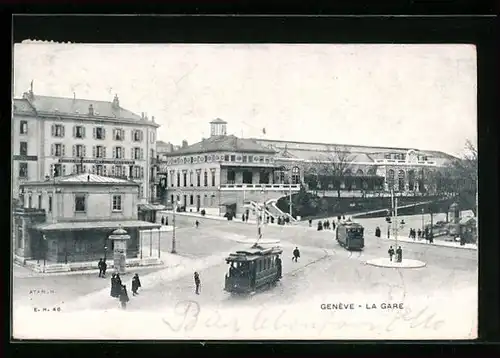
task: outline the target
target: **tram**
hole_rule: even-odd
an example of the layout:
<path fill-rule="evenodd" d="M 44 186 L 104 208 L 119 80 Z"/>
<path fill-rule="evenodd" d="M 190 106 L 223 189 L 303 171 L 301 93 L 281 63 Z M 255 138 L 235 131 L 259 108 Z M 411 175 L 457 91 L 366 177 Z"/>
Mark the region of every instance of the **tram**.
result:
<path fill-rule="evenodd" d="M 348 220 L 349 221 L 341 222 L 337 225 L 335 232 L 336 240 L 340 245 L 348 250 L 362 250 L 364 247 L 364 227 L 361 225 Z"/>
<path fill-rule="evenodd" d="M 226 263 L 229 264 L 229 271 L 225 276 L 225 285 L 224 290 L 233 294 L 249 294 L 261 289 L 269 288 L 280 280 L 282 276 L 282 262 L 280 256 L 283 252 L 281 248 L 276 247 L 270 248 L 264 248 L 260 246 L 255 246 L 248 250 L 231 253 L 226 259 Z"/>

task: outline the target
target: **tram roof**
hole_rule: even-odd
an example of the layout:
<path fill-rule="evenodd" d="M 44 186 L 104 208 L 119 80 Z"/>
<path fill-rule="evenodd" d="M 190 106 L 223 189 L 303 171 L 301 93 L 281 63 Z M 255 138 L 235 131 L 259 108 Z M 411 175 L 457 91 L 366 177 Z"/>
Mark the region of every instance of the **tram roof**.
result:
<path fill-rule="evenodd" d="M 281 254 L 283 251 L 282 249 L 277 247 L 268 248 L 267 249 L 261 248 L 254 248 L 246 250 L 236 251 L 235 253 L 231 253 L 226 259 L 228 261 L 253 261 L 266 256 Z"/>
<path fill-rule="evenodd" d="M 340 225 L 348 227 L 357 228 L 362 228 L 364 227 L 360 224 L 355 222 L 350 221 L 346 221 L 344 222 L 340 222 L 339 226 Z"/>

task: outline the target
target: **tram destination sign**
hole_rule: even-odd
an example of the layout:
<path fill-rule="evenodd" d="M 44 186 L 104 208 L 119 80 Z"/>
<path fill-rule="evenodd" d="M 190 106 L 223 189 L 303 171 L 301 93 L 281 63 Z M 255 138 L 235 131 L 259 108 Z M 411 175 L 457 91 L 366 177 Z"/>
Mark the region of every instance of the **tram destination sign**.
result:
<path fill-rule="evenodd" d="M 74 163 L 78 164 L 82 163 L 101 164 L 105 164 L 126 165 L 134 165 L 136 161 L 132 160 L 108 159 L 95 158 L 87 159 L 83 158 L 83 160 L 78 158 L 60 158 L 58 162 L 61 163 Z"/>

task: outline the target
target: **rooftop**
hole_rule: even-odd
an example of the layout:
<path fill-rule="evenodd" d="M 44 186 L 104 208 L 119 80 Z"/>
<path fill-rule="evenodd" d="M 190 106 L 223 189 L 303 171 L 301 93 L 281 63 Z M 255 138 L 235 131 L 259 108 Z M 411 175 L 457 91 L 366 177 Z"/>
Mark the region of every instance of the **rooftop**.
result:
<path fill-rule="evenodd" d="M 113 102 L 85 99 L 35 95 L 26 95 L 22 98 L 15 98 L 13 102 L 13 107 L 14 113 L 42 114 L 59 115 L 66 115 L 89 118 L 89 107 L 92 106 L 93 110 L 92 117 L 131 120 L 153 124 L 153 122 L 141 116 L 121 107 L 120 106 L 117 96 Z"/>
<path fill-rule="evenodd" d="M 103 229 L 116 229 L 121 227 L 123 229 L 137 228 L 142 229 L 148 229 L 159 228 L 162 226 L 159 224 L 136 220 L 130 220 L 126 221 L 92 221 L 70 222 L 49 223 L 45 223 L 39 224 L 34 226 L 35 229 L 42 231 L 55 231 L 80 230 Z"/>
<path fill-rule="evenodd" d="M 132 181 L 128 180 L 119 178 L 96 175 L 96 174 L 83 173 L 74 175 L 62 176 L 53 178 L 43 181 L 38 181 L 21 183 L 20 186 L 33 185 L 66 185 L 79 184 L 108 185 L 132 185 L 136 186 L 140 185 Z"/>
<path fill-rule="evenodd" d="M 169 154 L 171 156 L 186 154 L 193 154 L 215 152 L 223 151 L 224 152 L 236 152 L 259 153 L 264 153 L 273 154 L 277 152 L 272 149 L 264 147 L 252 139 L 240 138 L 233 135 L 221 135 L 219 136 L 213 136 L 184 148 L 181 148 Z"/>

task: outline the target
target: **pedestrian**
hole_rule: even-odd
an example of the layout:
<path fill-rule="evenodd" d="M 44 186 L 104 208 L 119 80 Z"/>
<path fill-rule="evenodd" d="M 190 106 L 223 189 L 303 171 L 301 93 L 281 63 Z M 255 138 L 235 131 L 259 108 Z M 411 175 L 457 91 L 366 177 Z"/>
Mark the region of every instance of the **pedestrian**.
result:
<path fill-rule="evenodd" d="M 394 254 L 395 254 L 394 250 L 392 246 L 391 245 L 388 251 L 389 257 L 391 262 L 392 262 Z"/>
<path fill-rule="evenodd" d="M 197 220 L 196 219 L 195 224 L 196 228 L 200 227 L 199 226 L 199 221 Z"/>
<path fill-rule="evenodd" d="M 161 217 L 161 225 L 163 226 L 165 222 L 165 221 L 164 217 Z"/>
<path fill-rule="evenodd" d="M 245 214 L 242 214 L 242 222 L 245 222 Z"/>
<path fill-rule="evenodd" d="M 417 230 L 417 235 L 418 239 L 421 239 L 422 232 L 420 228 Z"/>
<path fill-rule="evenodd" d="M 320 221 L 318 221 L 317 231 L 322 231 L 323 229 L 322 222 Z"/>
<path fill-rule="evenodd" d="M 194 272 L 195 291 L 195 292 L 198 296 L 199 295 L 201 283 L 200 277 L 198 272 Z"/>
<path fill-rule="evenodd" d="M 308 221 L 309 223 L 309 227 L 312 227 L 312 219 L 310 219 Z"/>
<path fill-rule="evenodd" d="M 335 222 L 332 220 L 332 230 L 335 230 L 336 226 Z"/>
<path fill-rule="evenodd" d="M 165 226 L 168 226 L 168 217 L 165 217 Z"/>
<path fill-rule="evenodd" d="M 131 283 L 132 288 L 133 296 L 138 295 L 138 290 L 141 286 L 141 283 L 138 274 L 136 273 L 133 278 L 132 281 L 132 285 Z"/>
<path fill-rule="evenodd" d="M 409 236 L 407 237 L 412 238 L 412 228 L 410 228 L 409 232 Z"/>
<path fill-rule="evenodd" d="M 343 214 L 342 216 L 342 220 L 345 220 L 345 216 Z"/>
<path fill-rule="evenodd" d="M 277 269 L 277 276 L 278 278 L 282 278 L 282 261 L 280 257 L 276 257 L 276 261 L 275 261 Z"/>
<path fill-rule="evenodd" d="M 402 250 L 400 245 L 396 251 L 396 261 L 400 263 L 402 262 Z"/>
<path fill-rule="evenodd" d="M 127 303 L 129 300 L 128 294 L 127 292 L 126 285 L 122 285 L 121 287 L 120 285 L 120 291 L 119 298 L 121 305 L 122 309 L 126 309 Z"/>
<path fill-rule="evenodd" d="M 271 222 L 273 225 L 275 220 L 273 216 L 271 218 Z M 248 217 L 247 218 L 248 220 Z"/>
<path fill-rule="evenodd" d="M 296 247 L 293 252 L 293 254 L 292 261 L 298 262 L 297 261 L 299 257 L 300 259 L 300 252 L 298 248 L 299 247 Z"/>
<path fill-rule="evenodd" d="M 116 298 L 117 298 L 120 296 L 121 288 L 121 279 L 115 274 L 114 273 L 111 279 L 111 297 Z"/>
<path fill-rule="evenodd" d="M 103 277 L 103 260 L 101 257 L 98 262 L 98 266 L 99 272 L 98 277 Z"/>
<path fill-rule="evenodd" d="M 106 259 L 104 259 L 102 263 L 102 277 L 105 278 L 107 267 Z"/>
<path fill-rule="evenodd" d="M 382 237 L 381 236 L 381 232 L 380 227 L 377 226 L 375 230 L 375 236 L 378 238 Z"/>

